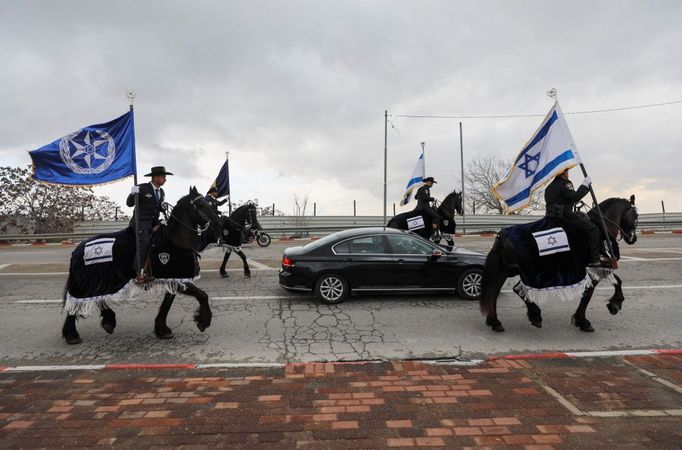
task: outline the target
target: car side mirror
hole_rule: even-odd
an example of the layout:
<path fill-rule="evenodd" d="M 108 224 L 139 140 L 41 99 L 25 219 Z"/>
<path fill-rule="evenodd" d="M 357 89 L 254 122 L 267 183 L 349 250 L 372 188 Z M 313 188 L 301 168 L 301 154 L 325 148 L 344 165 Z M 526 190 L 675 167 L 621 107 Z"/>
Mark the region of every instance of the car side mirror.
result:
<path fill-rule="evenodd" d="M 431 258 L 432 260 L 436 260 L 443 256 L 443 252 L 439 250 L 435 249 L 434 249 L 431 254 Z"/>

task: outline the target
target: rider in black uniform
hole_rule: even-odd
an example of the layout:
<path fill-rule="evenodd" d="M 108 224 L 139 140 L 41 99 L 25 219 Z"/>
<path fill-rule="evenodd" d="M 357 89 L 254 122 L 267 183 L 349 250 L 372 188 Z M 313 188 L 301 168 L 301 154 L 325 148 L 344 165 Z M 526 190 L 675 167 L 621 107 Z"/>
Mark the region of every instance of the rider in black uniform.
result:
<path fill-rule="evenodd" d="M 433 232 L 435 235 L 438 231 L 438 226 L 440 221 L 440 217 L 438 213 L 431 205 L 434 200 L 430 193 L 430 189 L 436 182 L 433 177 L 428 177 L 423 179 L 423 184 L 417 191 L 414 198 L 418 201 L 415 211 L 419 211 L 426 215 L 430 216 L 432 222 Z"/>
<path fill-rule="evenodd" d="M 213 208 L 217 215 L 221 214 L 218 208 L 227 202 L 227 199 L 224 199 L 221 201 L 218 200 L 219 194 L 219 190 L 215 187 L 211 187 L 208 191 L 205 197 L 206 202 Z"/>
<path fill-rule="evenodd" d="M 553 180 L 547 187 L 544 194 L 546 205 L 546 216 L 556 218 L 565 229 L 581 233 L 587 237 L 589 253 L 589 261 L 588 266 L 593 267 L 598 267 L 602 265 L 599 257 L 600 235 L 599 228 L 588 219 L 585 215 L 575 212 L 574 208 L 577 202 L 581 199 L 589 192 L 590 178 L 586 177 L 577 191 L 574 190 L 573 185 L 569 179 L 568 174 L 569 169 L 566 169 Z"/>

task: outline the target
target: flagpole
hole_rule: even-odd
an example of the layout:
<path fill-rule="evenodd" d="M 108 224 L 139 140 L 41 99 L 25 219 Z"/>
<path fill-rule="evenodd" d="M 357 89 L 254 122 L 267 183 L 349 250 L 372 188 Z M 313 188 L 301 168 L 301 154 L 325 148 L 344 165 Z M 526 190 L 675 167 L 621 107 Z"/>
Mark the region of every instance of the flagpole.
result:
<path fill-rule="evenodd" d="M 386 225 L 387 209 L 387 126 L 388 118 L 387 110 L 385 110 L 385 119 L 384 154 L 384 167 L 383 200 L 383 224 Z"/>
<path fill-rule="evenodd" d="M 138 274 L 144 276 L 144 270 L 141 266 L 140 245 L 140 236 L 139 229 L 140 231 L 139 218 L 139 194 L 137 191 L 134 195 L 135 238 L 136 247 L 135 258 L 135 266 L 138 271 Z M 127 90 L 126 95 L 129 100 L 130 113 L 134 111 L 133 101 L 136 95 L 133 90 Z M 133 157 L 134 169 L 134 186 L 138 184 L 137 177 L 136 152 Z"/>
<path fill-rule="evenodd" d="M 426 167 L 425 160 L 426 162 L 425 153 L 425 141 L 420 142 L 423 157 L 424 173 L 424 177 L 426 174 Z"/>
<path fill-rule="evenodd" d="M 226 162 L 227 166 L 226 167 L 228 172 L 227 175 L 228 189 L 229 191 L 229 151 L 225 151 L 226 158 Z M 228 198 L 228 215 L 231 215 L 232 211 L 231 199 L 231 195 L 229 192 L 227 196 Z"/>
<path fill-rule="evenodd" d="M 608 249 L 611 256 L 611 265 L 614 270 L 619 267 L 614 253 L 613 248 L 609 234 L 605 224 L 604 218 L 602 213 L 591 183 L 587 186 L 588 188 L 594 205 L 593 209 L 597 211 L 602 230 L 604 234 Z M 552 87 L 547 93 L 547 95 L 555 100 L 555 104 L 558 105 L 557 90 Z M 578 157 L 580 167 L 584 177 L 588 177 L 586 169 L 575 147 L 574 151 Z"/>
<path fill-rule="evenodd" d="M 466 234 L 466 229 L 465 225 L 466 223 L 465 208 L 464 185 L 464 170 L 463 147 L 463 141 L 462 122 L 459 122 L 460 146 L 461 170 L 461 201 L 462 213 L 463 233 Z"/>

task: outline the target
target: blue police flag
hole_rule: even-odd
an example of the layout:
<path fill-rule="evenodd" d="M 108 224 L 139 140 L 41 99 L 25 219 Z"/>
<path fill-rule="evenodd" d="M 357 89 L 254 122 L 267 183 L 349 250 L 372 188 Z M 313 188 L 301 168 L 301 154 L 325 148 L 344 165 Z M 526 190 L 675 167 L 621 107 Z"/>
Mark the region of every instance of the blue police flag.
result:
<path fill-rule="evenodd" d="M 211 188 L 216 188 L 218 191 L 220 197 L 226 196 L 230 195 L 229 178 L 229 166 L 227 158 L 220 170 L 218 175 L 215 180 L 211 186 Z"/>
<path fill-rule="evenodd" d="M 87 126 L 40 148 L 29 152 L 33 165 L 33 178 L 38 181 L 67 185 L 95 185 L 110 182 L 136 174 L 135 143 L 133 110 L 107 123 Z"/>

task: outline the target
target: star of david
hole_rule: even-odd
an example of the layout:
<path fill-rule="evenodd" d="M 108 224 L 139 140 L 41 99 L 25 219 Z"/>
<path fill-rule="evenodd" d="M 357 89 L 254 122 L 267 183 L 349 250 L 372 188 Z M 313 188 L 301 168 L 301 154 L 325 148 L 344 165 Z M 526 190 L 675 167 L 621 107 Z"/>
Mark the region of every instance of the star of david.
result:
<path fill-rule="evenodd" d="M 557 239 L 553 236 L 549 236 L 548 239 L 547 244 L 549 245 L 553 245 L 557 243 Z"/>
<path fill-rule="evenodd" d="M 93 251 L 95 254 L 96 255 L 100 255 L 102 253 L 103 249 L 102 247 L 98 245 L 99 246 L 94 247 Z"/>
<path fill-rule="evenodd" d="M 540 154 L 530 155 L 528 153 L 524 153 L 524 162 L 517 166 L 525 171 L 525 177 L 527 178 L 533 175 L 537 169 L 539 162 Z M 531 163 L 535 163 L 533 167 L 531 167 Z"/>
<path fill-rule="evenodd" d="M 103 160 L 107 159 L 108 150 L 108 146 L 102 144 L 108 143 L 108 139 L 104 139 L 99 136 L 95 136 L 89 131 L 83 135 L 75 138 L 70 141 L 75 151 L 71 154 L 71 158 L 75 160 L 76 158 L 81 157 L 86 163 L 88 168 L 92 168 L 94 160 Z"/>

